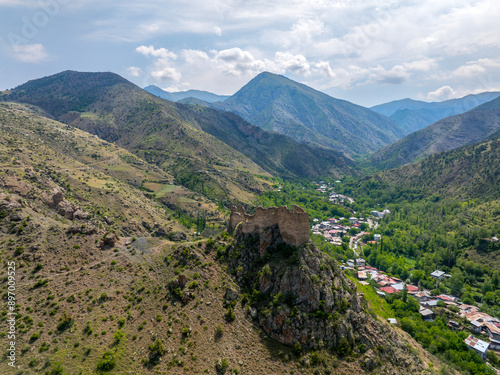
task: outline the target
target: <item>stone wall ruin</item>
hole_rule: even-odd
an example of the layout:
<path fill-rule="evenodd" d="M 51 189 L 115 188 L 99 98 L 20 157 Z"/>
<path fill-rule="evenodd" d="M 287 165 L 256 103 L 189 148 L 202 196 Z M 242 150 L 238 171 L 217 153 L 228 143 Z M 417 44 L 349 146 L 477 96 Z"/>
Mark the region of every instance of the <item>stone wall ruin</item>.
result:
<path fill-rule="evenodd" d="M 254 215 L 250 215 L 246 213 L 243 206 L 239 212 L 235 206 L 232 207 L 229 223 L 230 230 L 233 231 L 238 224 L 241 223 L 241 229 L 244 234 L 258 233 L 271 227 L 277 225 L 279 228 L 282 239 L 286 243 L 295 246 L 301 246 L 309 240 L 309 218 L 308 213 L 298 206 L 294 204 L 293 210 L 289 210 L 286 206 L 265 208 L 258 207 Z"/>

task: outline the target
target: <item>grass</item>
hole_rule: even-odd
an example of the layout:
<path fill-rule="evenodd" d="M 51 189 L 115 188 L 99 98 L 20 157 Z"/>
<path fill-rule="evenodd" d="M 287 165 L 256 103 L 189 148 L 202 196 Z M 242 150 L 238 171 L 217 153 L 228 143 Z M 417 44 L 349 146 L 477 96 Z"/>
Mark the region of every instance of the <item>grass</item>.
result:
<path fill-rule="evenodd" d="M 394 313 L 389 304 L 382 298 L 376 293 L 372 286 L 368 285 L 363 285 L 356 279 L 354 277 L 348 276 L 349 279 L 355 282 L 359 292 L 364 293 L 364 300 L 368 302 L 369 309 L 379 316 L 385 320 L 389 318 L 395 318 Z"/>

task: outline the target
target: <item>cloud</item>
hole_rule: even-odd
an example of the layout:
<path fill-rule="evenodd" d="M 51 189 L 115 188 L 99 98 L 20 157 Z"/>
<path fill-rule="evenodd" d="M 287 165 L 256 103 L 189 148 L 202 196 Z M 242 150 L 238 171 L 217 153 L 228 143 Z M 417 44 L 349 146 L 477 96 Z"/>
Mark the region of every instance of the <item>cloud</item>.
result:
<path fill-rule="evenodd" d="M 172 60 L 176 60 L 178 56 L 174 53 L 164 48 L 160 48 L 156 49 L 153 45 L 147 46 L 142 45 L 136 48 L 136 52 L 137 52 L 147 57 L 151 57 L 155 59 L 151 68 L 150 75 L 157 81 L 165 83 L 168 82 L 178 82 L 182 79 L 182 74 L 176 70 L 174 66 L 172 66 Z"/>
<path fill-rule="evenodd" d="M 132 77 L 139 77 L 141 75 L 142 71 L 142 69 L 138 67 L 132 66 L 128 68 L 127 71 Z"/>
<path fill-rule="evenodd" d="M 275 62 L 280 69 L 286 72 L 286 71 L 302 76 L 307 76 L 311 74 L 311 67 L 307 60 L 305 56 L 301 55 L 294 55 L 290 53 L 276 52 L 275 57 Z"/>
<path fill-rule="evenodd" d="M 169 67 L 160 67 L 156 69 L 150 74 L 157 80 L 163 82 L 179 82 L 182 76 L 181 73 L 177 72 L 175 68 Z"/>
<path fill-rule="evenodd" d="M 32 63 L 38 63 L 43 61 L 49 56 L 42 44 L 26 44 L 24 45 L 14 45 L 11 49 L 15 58 L 23 62 Z"/>
<path fill-rule="evenodd" d="M 450 99 L 457 97 L 457 93 L 452 87 L 448 86 L 444 86 L 432 92 L 427 93 L 427 99 L 430 101 L 442 101 Z"/>
<path fill-rule="evenodd" d="M 157 57 L 165 59 L 176 59 L 177 55 L 174 53 L 164 48 L 155 49 L 153 45 L 147 46 L 142 45 L 138 47 L 137 46 L 136 51 L 141 54 L 148 57 L 150 56 Z"/>

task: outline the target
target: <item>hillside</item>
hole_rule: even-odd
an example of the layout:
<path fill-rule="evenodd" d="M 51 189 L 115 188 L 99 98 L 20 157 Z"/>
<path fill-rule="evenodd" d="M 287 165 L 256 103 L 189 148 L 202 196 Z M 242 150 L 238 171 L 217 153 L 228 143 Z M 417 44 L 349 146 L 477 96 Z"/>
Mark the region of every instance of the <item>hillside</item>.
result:
<path fill-rule="evenodd" d="M 184 99 L 196 99 L 211 103 L 223 101 L 231 96 L 224 95 L 219 95 L 211 93 L 206 91 L 198 90 L 191 90 L 176 92 L 170 92 L 153 85 L 150 85 L 146 87 L 145 86 L 144 90 L 154 95 L 170 101 L 178 102 Z"/>
<path fill-rule="evenodd" d="M 153 96 L 119 76 L 111 73 L 81 73 L 69 71 L 29 82 L 5 93 L 3 99 L 38 105 L 51 116 L 63 122 L 97 135 L 104 139 L 114 142 L 146 160 L 159 166 L 173 175 L 178 182 L 217 201 L 223 200 L 249 202 L 253 199 L 253 194 L 266 188 L 266 182 L 253 175 L 267 175 L 278 172 L 270 167 L 277 163 L 266 158 L 267 152 L 260 151 L 258 142 L 247 152 L 254 160 L 249 158 L 215 137 L 203 131 L 197 123 L 196 112 L 180 104 L 173 103 Z M 294 175 L 291 169 L 304 174 L 299 177 L 306 177 L 309 172 L 324 171 L 324 161 L 317 159 L 294 159 L 283 156 L 287 163 L 281 163 L 280 168 L 286 175 Z M 234 115 L 228 121 L 227 114 L 213 111 L 211 117 L 220 124 L 235 123 Z M 341 160 L 338 167 L 330 165 L 327 170 L 339 173 L 345 169 L 346 162 Z M 276 144 L 276 151 L 280 154 L 280 144 Z M 339 155 L 335 153 L 329 160 Z M 321 162 L 316 166 L 316 160 Z"/>
<path fill-rule="evenodd" d="M 482 104 L 490 101 L 500 96 L 500 92 L 486 92 L 479 94 L 471 94 L 461 98 L 448 100 L 440 102 L 426 102 L 409 99 L 404 99 L 378 105 L 370 108 L 374 111 L 384 115 L 388 117 L 397 123 L 409 133 L 422 129 L 429 125 L 446 117 L 464 113 Z"/>
<path fill-rule="evenodd" d="M 336 99 L 302 84 L 290 80 L 285 77 L 269 73 L 261 73 L 231 97 L 223 102 L 212 103 L 213 107 L 236 113 L 254 125 L 286 135 L 300 142 L 316 144 L 325 147 L 343 151 L 349 154 L 365 154 L 376 150 L 406 135 L 406 131 L 402 129 L 395 123 L 387 118 L 368 109 L 343 100 Z"/>
<path fill-rule="evenodd" d="M 441 120 L 421 130 L 411 134 L 389 146 L 378 151 L 371 156 L 370 160 L 381 169 L 393 168 L 408 163 L 410 163 L 430 155 L 478 142 L 490 136 L 496 131 L 500 130 L 500 97 L 473 109 L 463 114 L 449 117 Z"/>
<path fill-rule="evenodd" d="M 382 172 L 380 176 L 392 185 L 396 185 L 405 188 L 418 188 L 427 194 L 438 194 L 442 196 L 470 199 L 488 200 L 493 199 L 500 199 L 500 171 L 498 163 L 500 159 L 500 131 L 497 131 L 487 140 L 474 144 L 445 152 L 434 154 L 417 163 L 405 165 L 399 168 Z"/>
<path fill-rule="evenodd" d="M 440 365 L 402 331 L 375 320 L 362 328 L 363 334 L 385 327 L 367 348 L 349 342 L 334 350 L 318 347 L 315 351 L 294 349 L 273 339 L 263 332 L 253 318 L 240 285 L 230 272 L 226 259 L 217 259 L 222 253 L 234 254 L 234 249 L 244 243 L 224 232 L 213 239 L 202 239 L 172 219 L 176 215 L 143 189 L 149 183 L 164 183 L 180 198 L 191 193 L 178 186 L 169 185 L 172 177 L 117 146 L 82 131 L 38 115 L 38 109 L 13 103 L 0 103 L 0 110 L 0 251 L 0 262 L 15 262 L 16 301 L 16 371 L 25 374 L 82 374 L 123 373 L 146 374 L 254 373 L 265 374 L 288 373 L 314 374 L 331 369 L 330 373 L 361 372 L 371 368 L 403 375 L 410 367 L 414 373 L 433 373 L 430 364 Z M 321 280 L 332 283 L 326 276 L 335 274 L 335 295 L 351 301 L 360 318 L 367 315 L 359 310 L 361 300 L 353 284 L 346 280 L 337 267 L 329 266 L 320 273 Z M 302 248 L 300 273 L 316 272 L 313 259 L 328 260 L 312 246 Z M 0 284 L 7 289 L 7 266 L 0 271 Z M 195 197 L 204 209 L 215 212 L 215 208 L 200 197 Z M 383 351 L 373 344 L 392 342 Z M 317 294 L 312 279 L 308 286 L 313 296 Z M 217 216 L 210 223 L 220 229 Z M 3 356 L 0 363 L 7 367 L 7 357 Z M 349 313 L 349 324 L 357 324 Z M 339 299 L 339 308 L 348 308 Z M 343 337 L 344 331 L 338 330 L 339 337 Z"/>
<path fill-rule="evenodd" d="M 228 112 L 221 116 L 221 111 L 201 106 L 183 106 L 179 105 L 177 109 L 180 115 L 187 121 L 198 126 L 205 132 L 212 135 L 256 162 L 264 169 L 270 173 L 277 173 L 281 176 L 288 177 L 308 177 L 319 178 L 327 175 L 336 176 L 356 174 L 353 161 L 340 152 L 311 145 L 299 143 L 288 137 L 277 133 L 264 130 L 247 122 L 237 115 Z"/>

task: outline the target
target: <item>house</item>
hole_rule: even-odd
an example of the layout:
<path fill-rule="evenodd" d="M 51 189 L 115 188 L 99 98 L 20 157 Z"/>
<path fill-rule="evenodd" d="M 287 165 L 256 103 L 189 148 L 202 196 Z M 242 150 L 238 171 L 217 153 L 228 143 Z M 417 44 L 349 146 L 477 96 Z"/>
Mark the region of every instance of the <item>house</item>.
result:
<path fill-rule="evenodd" d="M 353 225 L 357 222 L 358 218 L 354 217 L 350 217 L 349 220 L 350 224 Z"/>
<path fill-rule="evenodd" d="M 470 322 L 471 324 L 471 328 L 470 326 L 471 331 L 475 332 L 479 334 L 482 332 L 483 324 L 483 323 L 477 320 L 475 320 Z"/>
<path fill-rule="evenodd" d="M 382 291 L 388 294 L 393 294 L 399 291 L 395 289 L 391 286 L 388 286 L 380 288 L 380 291 Z"/>
<path fill-rule="evenodd" d="M 357 258 L 356 260 L 356 264 L 359 268 L 361 266 L 364 267 L 365 265 L 365 260 L 362 258 Z"/>
<path fill-rule="evenodd" d="M 486 359 L 486 355 L 489 347 L 489 344 L 471 335 L 470 335 L 463 341 L 465 342 L 469 349 L 473 350 L 480 355 L 480 357 L 484 360 Z"/>
<path fill-rule="evenodd" d="M 435 297 L 445 302 L 454 302 L 458 299 L 457 298 L 452 296 L 442 294 Z"/>
<path fill-rule="evenodd" d="M 498 327 L 500 324 L 486 323 L 484 325 L 486 332 L 489 336 L 490 341 L 490 345 L 489 348 L 493 350 L 499 350 L 500 348 L 500 328 Z"/>
<path fill-rule="evenodd" d="M 379 234 L 374 234 L 374 240 L 376 241 L 380 241 L 381 239 L 381 235 Z"/>
<path fill-rule="evenodd" d="M 457 330 L 461 330 L 461 327 L 459 323 L 455 321 L 450 320 L 448 323 L 448 326 L 452 329 Z"/>
<path fill-rule="evenodd" d="M 407 285 L 407 287 L 408 293 L 413 294 L 417 293 L 419 289 L 418 287 L 411 285 Z"/>
<path fill-rule="evenodd" d="M 391 324 L 397 324 L 397 319 L 395 318 L 388 318 L 388 322 Z"/>
<path fill-rule="evenodd" d="M 385 293 L 381 291 L 377 291 L 377 293 L 376 291 L 377 295 L 382 296 L 380 297 L 385 297 L 386 294 Z"/>
<path fill-rule="evenodd" d="M 475 313 L 479 311 L 479 308 L 475 306 L 464 304 L 462 304 L 459 306 L 460 310 L 460 314 L 463 316 L 467 315 L 465 314 Z"/>
<path fill-rule="evenodd" d="M 437 306 L 438 300 L 436 299 L 431 299 L 423 302 L 421 302 L 421 305 L 426 307 L 428 308 L 432 308 Z"/>
<path fill-rule="evenodd" d="M 420 291 L 416 293 L 415 292 L 414 297 L 418 299 L 420 303 L 424 302 L 430 299 L 429 292 L 427 291 Z"/>
<path fill-rule="evenodd" d="M 424 320 L 428 321 L 432 321 L 433 320 L 435 316 L 434 317 L 434 313 L 432 310 L 425 308 L 423 310 L 422 308 L 419 312 Z"/>
<path fill-rule="evenodd" d="M 366 280 L 367 278 L 366 272 L 362 271 L 359 271 L 358 274 L 358 279 L 361 280 Z"/>
<path fill-rule="evenodd" d="M 445 272 L 438 270 L 436 270 L 430 274 L 431 277 L 441 281 L 444 279 Z"/>

